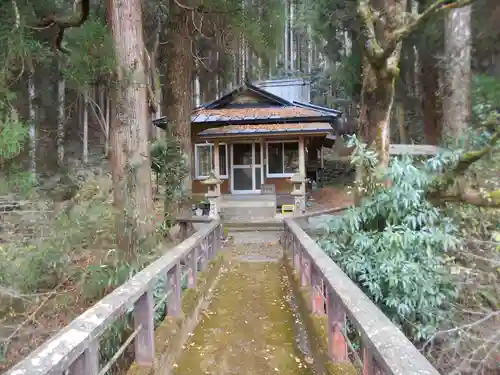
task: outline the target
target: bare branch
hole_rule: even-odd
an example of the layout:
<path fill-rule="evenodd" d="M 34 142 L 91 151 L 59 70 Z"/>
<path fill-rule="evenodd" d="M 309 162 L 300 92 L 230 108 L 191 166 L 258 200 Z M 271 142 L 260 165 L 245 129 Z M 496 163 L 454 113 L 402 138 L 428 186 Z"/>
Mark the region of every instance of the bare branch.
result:
<path fill-rule="evenodd" d="M 358 17 L 361 23 L 361 34 L 364 39 L 365 49 L 367 58 L 373 63 L 377 63 L 380 61 L 380 57 L 384 52 L 378 41 L 376 36 L 372 11 L 370 6 L 368 0 L 359 0 L 357 10 Z"/>
<path fill-rule="evenodd" d="M 14 11 L 15 21 L 14 28 L 17 29 L 20 27 L 20 22 L 21 22 L 19 10 L 16 0 L 12 0 L 13 9 Z"/>
<path fill-rule="evenodd" d="M 384 48 L 380 58 L 383 61 L 392 55 L 398 44 L 414 32 L 421 24 L 425 22 L 438 12 L 444 9 L 463 7 L 471 4 L 474 0 L 460 0 L 448 5 L 445 3 L 449 0 L 436 0 L 436 1 L 415 18 L 412 22 L 396 31 Z"/>
<path fill-rule="evenodd" d="M 62 42 L 64 37 L 64 33 L 66 29 L 80 26 L 88 19 L 90 11 L 90 0 L 81 0 L 81 10 L 79 14 L 74 15 L 70 17 L 58 17 L 54 14 L 42 18 L 41 22 L 37 26 L 37 28 L 45 29 L 54 26 L 58 27 L 59 29 L 56 39 L 56 46 L 58 50 L 64 53 L 69 53 L 69 51 L 62 46 Z"/>
<path fill-rule="evenodd" d="M 500 118 L 496 113 L 492 113 L 488 118 L 485 125 L 487 130 L 491 133 L 488 143 L 483 147 L 477 150 L 474 150 L 463 153 L 454 167 L 437 177 L 431 186 L 428 192 L 428 196 L 431 201 L 438 202 L 448 202 L 452 201 L 488 207 L 500 207 L 500 191 L 485 192 L 472 189 L 466 187 L 456 186 L 456 192 L 450 194 L 448 191 L 452 186 L 457 185 L 457 181 L 462 177 L 472 164 L 480 160 L 486 155 L 493 151 L 496 146 L 500 143 Z"/>

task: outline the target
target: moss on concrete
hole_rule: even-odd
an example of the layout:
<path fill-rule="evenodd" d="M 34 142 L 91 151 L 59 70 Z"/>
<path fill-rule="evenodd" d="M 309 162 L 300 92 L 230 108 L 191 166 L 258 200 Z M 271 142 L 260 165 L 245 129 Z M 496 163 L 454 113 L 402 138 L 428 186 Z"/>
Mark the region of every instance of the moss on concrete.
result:
<path fill-rule="evenodd" d="M 155 339 L 156 362 L 153 368 L 149 368 L 137 365 L 134 361 L 126 375 L 152 375 L 158 372 L 154 371 L 160 367 L 160 361 L 171 351 L 178 349 L 177 345 L 182 345 L 182 331 L 188 318 L 194 319 L 195 309 L 208 293 L 210 287 L 214 282 L 219 272 L 223 259 L 222 255 L 218 254 L 216 258 L 208 263 L 207 267 L 204 271 L 197 274 L 197 283 L 196 288 L 188 289 L 183 292 L 181 302 L 182 310 L 180 316 L 175 318 L 167 316 L 155 331 Z"/>
<path fill-rule="evenodd" d="M 353 364 L 349 363 L 332 363 L 329 359 L 328 352 L 327 331 L 328 319 L 326 315 L 315 315 L 311 313 L 311 304 L 312 298 L 308 288 L 302 288 L 297 274 L 287 262 L 284 266 L 285 267 L 292 286 L 292 289 L 296 297 L 300 313 L 305 323 L 312 349 L 315 362 L 315 371 L 331 375 L 357 375 L 358 373 Z"/>
<path fill-rule="evenodd" d="M 225 269 L 215 290 L 210 307 L 204 314 L 203 320 L 196 329 L 192 338 L 188 343 L 174 368 L 174 374 L 181 375 L 188 374 L 192 375 L 213 374 L 223 375 L 228 374 L 254 375 L 279 373 L 283 374 L 304 375 L 312 373 L 296 352 L 293 321 L 294 316 L 285 298 L 289 285 L 283 265 L 277 262 L 239 262 L 233 260 L 230 264 L 230 269 Z"/>

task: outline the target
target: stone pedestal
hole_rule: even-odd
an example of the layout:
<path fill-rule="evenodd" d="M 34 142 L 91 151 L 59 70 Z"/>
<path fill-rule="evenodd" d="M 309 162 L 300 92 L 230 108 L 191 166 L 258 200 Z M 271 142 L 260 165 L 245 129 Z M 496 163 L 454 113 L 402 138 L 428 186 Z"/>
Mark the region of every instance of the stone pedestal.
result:
<path fill-rule="evenodd" d="M 210 205 L 209 214 L 208 216 L 214 218 L 219 216 L 219 209 L 218 204 L 220 196 L 216 195 L 209 192 L 205 194 L 208 200 Z"/>
<path fill-rule="evenodd" d="M 293 188 L 291 194 L 294 198 L 294 202 L 295 206 L 294 213 L 295 216 L 301 215 L 305 213 L 306 205 L 306 201 L 305 184 L 306 180 L 304 176 L 299 173 L 297 173 L 290 178 L 290 182 L 293 184 Z"/>
<path fill-rule="evenodd" d="M 221 194 L 220 193 L 219 185 L 223 182 L 213 174 L 207 179 L 200 182 L 208 187 L 208 191 L 205 195 L 209 202 L 210 206 L 209 213 L 209 217 L 215 218 L 219 216 L 218 202 Z"/>

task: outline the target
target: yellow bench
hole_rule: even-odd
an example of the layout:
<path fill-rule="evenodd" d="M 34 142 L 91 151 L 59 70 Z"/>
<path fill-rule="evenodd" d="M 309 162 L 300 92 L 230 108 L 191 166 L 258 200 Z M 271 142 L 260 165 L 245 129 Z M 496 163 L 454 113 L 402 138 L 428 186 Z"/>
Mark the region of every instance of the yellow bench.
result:
<path fill-rule="evenodd" d="M 294 212 L 295 208 L 295 205 L 291 204 L 285 204 L 283 205 L 282 206 L 282 214 L 285 214 L 287 212 Z"/>

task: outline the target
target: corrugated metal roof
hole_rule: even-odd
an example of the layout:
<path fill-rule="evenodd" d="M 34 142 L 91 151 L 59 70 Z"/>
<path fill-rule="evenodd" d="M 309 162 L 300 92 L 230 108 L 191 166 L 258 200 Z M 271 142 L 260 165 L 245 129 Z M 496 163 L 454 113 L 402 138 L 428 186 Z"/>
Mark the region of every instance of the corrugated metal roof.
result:
<path fill-rule="evenodd" d="M 257 107 L 214 109 L 200 109 L 194 112 L 192 116 L 192 123 L 217 122 L 239 120 L 279 119 L 286 118 L 302 117 L 335 116 L 335 114 L 317 109 L 294 106 L 290 106 L 286 107 Z"/>
<path fill-rule="evenodd" d="M 210 136 L 233 135 L 259 134 L 295 133 L 307 132 L 328 133 L 333 132 L 333 129 L 329 123 L 296 123 L 294 124 L 272 124 L 238 125 L 230 125 L 207 129 L 199 133 L 197 135 L 203 137 Z"/>

